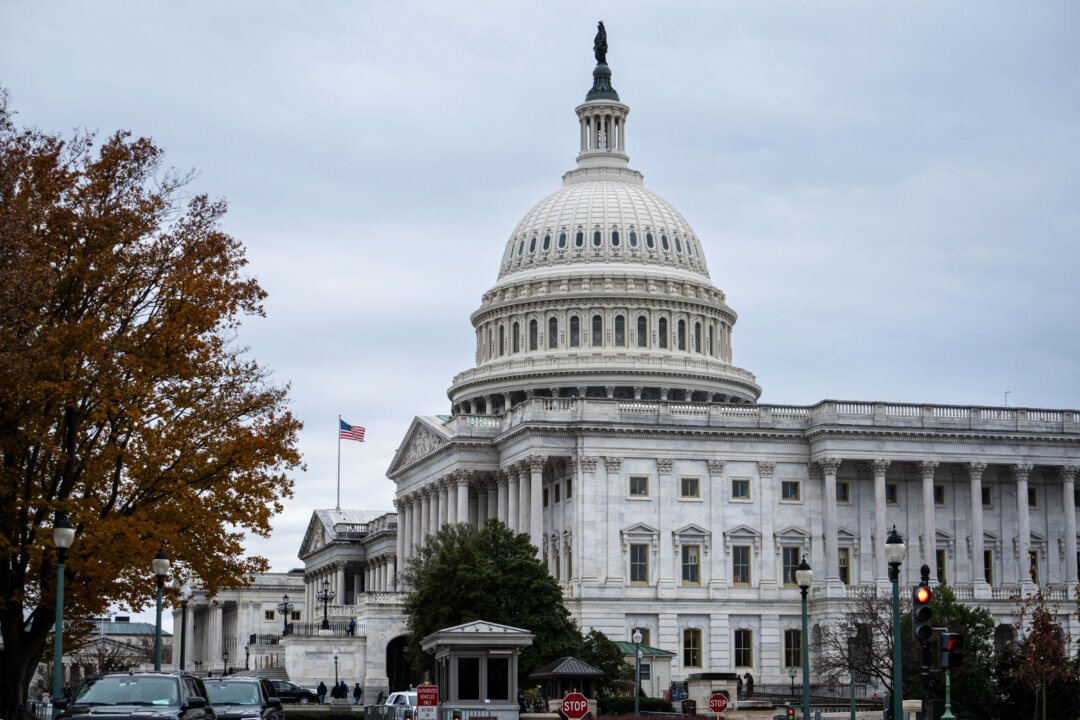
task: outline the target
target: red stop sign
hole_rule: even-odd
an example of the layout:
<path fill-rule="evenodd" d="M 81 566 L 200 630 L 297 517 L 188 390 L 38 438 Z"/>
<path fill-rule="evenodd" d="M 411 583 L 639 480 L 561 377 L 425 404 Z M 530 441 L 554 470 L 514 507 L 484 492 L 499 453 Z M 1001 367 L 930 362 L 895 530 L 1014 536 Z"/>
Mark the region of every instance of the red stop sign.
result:
<path fill-rule="evenodd" d="M 728 699 L 723 693 L 717 692 L 710 697 L 709 702 L 709 706 L 712 711 L 718 713 L 725 711 L 728 706 Z"/>
<path fill-rule="evenodd" d="M 565 696 L 562 702 L 562 712 L 571 720 L 580 720 L 588 713 L 588 701 L 582 693 L 572 692 Z"/>

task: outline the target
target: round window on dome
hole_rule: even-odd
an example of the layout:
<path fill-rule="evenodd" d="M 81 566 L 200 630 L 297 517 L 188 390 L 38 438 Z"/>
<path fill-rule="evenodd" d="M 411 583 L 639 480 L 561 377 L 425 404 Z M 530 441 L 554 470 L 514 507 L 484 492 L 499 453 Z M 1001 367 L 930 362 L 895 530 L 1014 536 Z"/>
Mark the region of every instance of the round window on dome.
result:
<path fill-rule="evenodd" d="M 611 240 L 612 246 L 619 246 L 619 235 L 618 231 L 612 231 L 611 236 Z"/>
<path fill-rule="evenodd" d="M 629 234 L 629 244 L 632 248 L 637 246 L 637 236 L 636 232 L 632 231 Z"/>
<path fill-rule="evenodd" d="M 593 241 L 593 245 L 598 247 L 602 244 L 602 239 L 601 232 L 598 230 L 594 232 Z"/>
<path fill-rule="evenodd" d="M 676 251 L 677 252 L 681 253 L 682 249 L 680 240 L 678 236 L 674 236 L 674 240 Z"/>
<path fill-rule="evenodd" d="M 530 254 L 534 252 L 536 247 L 536 239 L 534 236 L 530 241 L 529 250 Z"/>
<path fill-rule="evenodd" d="M 654 248 L 655 246 L 654 239 L 652 233 L 646 233 L 646 244 L 648 248 Z"/>
<path fill-rule="evenodd" d="M 545 235 L 543 241 L 542 245 L 542 249 L 546 251 L 550 248 L 550 235 Z"/>
<path fill-rule="evenodd" d="M 566 233 L 560 233 L 558 239 L 558 246 L 560 249 L 566 247 L 567 238 Z"/>
<path fill-rule="evenodd" d="M 661 234 L 661 245 L 663 250 L 669 250 L 669 245 L 668 240 L 666 234 Z"/>
<path fill-rule="evenodd" d="M 583 232 L 577 231 L 575 239 L 575 245 L 578 247 L 582 247 L 584 244 L 584 239 Z"/>

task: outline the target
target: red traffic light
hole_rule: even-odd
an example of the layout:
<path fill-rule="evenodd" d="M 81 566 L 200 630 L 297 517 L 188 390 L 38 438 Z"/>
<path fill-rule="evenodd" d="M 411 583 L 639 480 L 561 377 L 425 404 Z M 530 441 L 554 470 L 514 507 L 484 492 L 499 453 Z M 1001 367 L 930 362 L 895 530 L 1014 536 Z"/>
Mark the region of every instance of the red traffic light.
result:
<path fill-rule="evenodd" d="M 928 587 L 919 587 L 916 589 L 915 598 L 918 603 L 929 603 L 932 599 L 932 590 Z"/>

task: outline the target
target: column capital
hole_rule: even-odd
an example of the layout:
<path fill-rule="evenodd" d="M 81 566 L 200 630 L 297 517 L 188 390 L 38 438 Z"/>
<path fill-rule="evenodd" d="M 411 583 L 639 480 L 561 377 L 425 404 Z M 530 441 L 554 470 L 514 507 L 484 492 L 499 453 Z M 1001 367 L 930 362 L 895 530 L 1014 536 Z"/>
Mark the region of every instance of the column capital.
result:
<path fill-rule="evenodd" d="M 771 478 L 775 469 L 776 464 L 775 462 L 759 461 L 758 464 L 759 476 L 765 478 Z"/>
<path fill-rule="evenodd" d="M 918 464 L 919 471 L 923 479 L 933 479 L 936 470 L 939 465 L 939 461 L 920 461 Z"/>
<path fill-rule="evenodd" d="M 497 472 L 495 477 L 497 486 L 501 488 L 504 488 L 508 486 L 509 479 L 508 475 L 505 471 L 501 470 Z"/>
<path fill-rule="evenodd" d="M 621 457 L 612 457 L 604 456 L 605 469 L 610 473 L 612 472 L 617 473 L 621 471 L 621 467 L 623 460 Z"/>
<path fill-rule="evenodd" d="M 842 463 L 842 459 L 828 457 L 818 460 L 817 463 L 825 475 L 836 475 Z"/>
<path fill-rule="evenodd" d="M 870 465 L 871 469 L 875 477 L 885 475 L 892 461 L 888 459 L 878 458 L 871 460 Z"/>
<path fill-rule="evenodd" d="M 1013 465 L 1012 469 L 1015 481 L 1027 481 L 1033 468 L 1033 464 L 1019 463 Z"/>
<path fill-rule="evenodd" d="M 459 487 L 465 486 L 467 487 L 474 473 L 470 470 L 461 469 L 453 472 L 450 477 L 452 482 Z"/>
<path fill-rule="evenodd" d="M 1080 470 L 1080 466 L 1074 465 L 1064 465 L 1060 467 L 1062 480 L 1065 482 L 1074 482 L 1077 475 Z"/>
<path fill-rule="evenodd" d="M 727 463 L 723 460 L 707 460 L 708 471 L 710 476 L 722 476 Z"/>
<path fill-rule="evenodd" d="M 970 479 L 975 480 L 981 480 L 987 466 L 986 463 L 978 461 L 972 461 L 967 464 L 967 468 Z"/>
<path fill-rule="evenodd" d="M 543 456 L 537 455 L 527 456 L 525 460 L 528 464 L 530 471 L 535 472 L 542 471 L 546 462 L 546 458 Z"/>
<path fill-rule="evenodd" d="M 578 457 L 583 471 L 588 472 L 593 472 L 597 469 L 598 457 L 596 456 L 585 456 L 583 455 Z"/>
<path fill-rule="evenodd" d="M 657 458 L 656 463 L 657 461 L 658 470 L 660 474 L 666 475 L 670 474 L 673 468 L 674 460 L 673 458 Z"/>

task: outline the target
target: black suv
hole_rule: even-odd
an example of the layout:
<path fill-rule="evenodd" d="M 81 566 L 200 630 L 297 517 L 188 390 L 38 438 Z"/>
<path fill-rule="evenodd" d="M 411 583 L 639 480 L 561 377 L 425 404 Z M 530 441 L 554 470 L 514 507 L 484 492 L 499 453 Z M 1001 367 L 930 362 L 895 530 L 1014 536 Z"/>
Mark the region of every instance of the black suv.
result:
<path fill-rule="evenodd" d="M 146 720 L 216 720 L 216 715 L 208 700 L 206 689 L 201 679 L 188 673 L 128 672 L 93 676 L 85 680 L 71 699 L 58 701 L 57 708 L 61 712 L 56 719 L 89 720 L 102 720 L 106 718 L 138 718 Z"/>
<path fill-rule="evenodd" d="M 314 692 L 286 680 L 272 679 L 270 681 L 275 691 L 278 698 L 284 703 L 300 703 L 305 704 L 318 702 L 318 697 Z"/>
<path fill-rule="evenodd" d="M 204 680 L 209 700 L 219 720 L 285 720 L 281 702 L 269 680 L 255 677 L 226 677 L 222 678 Z"/>

